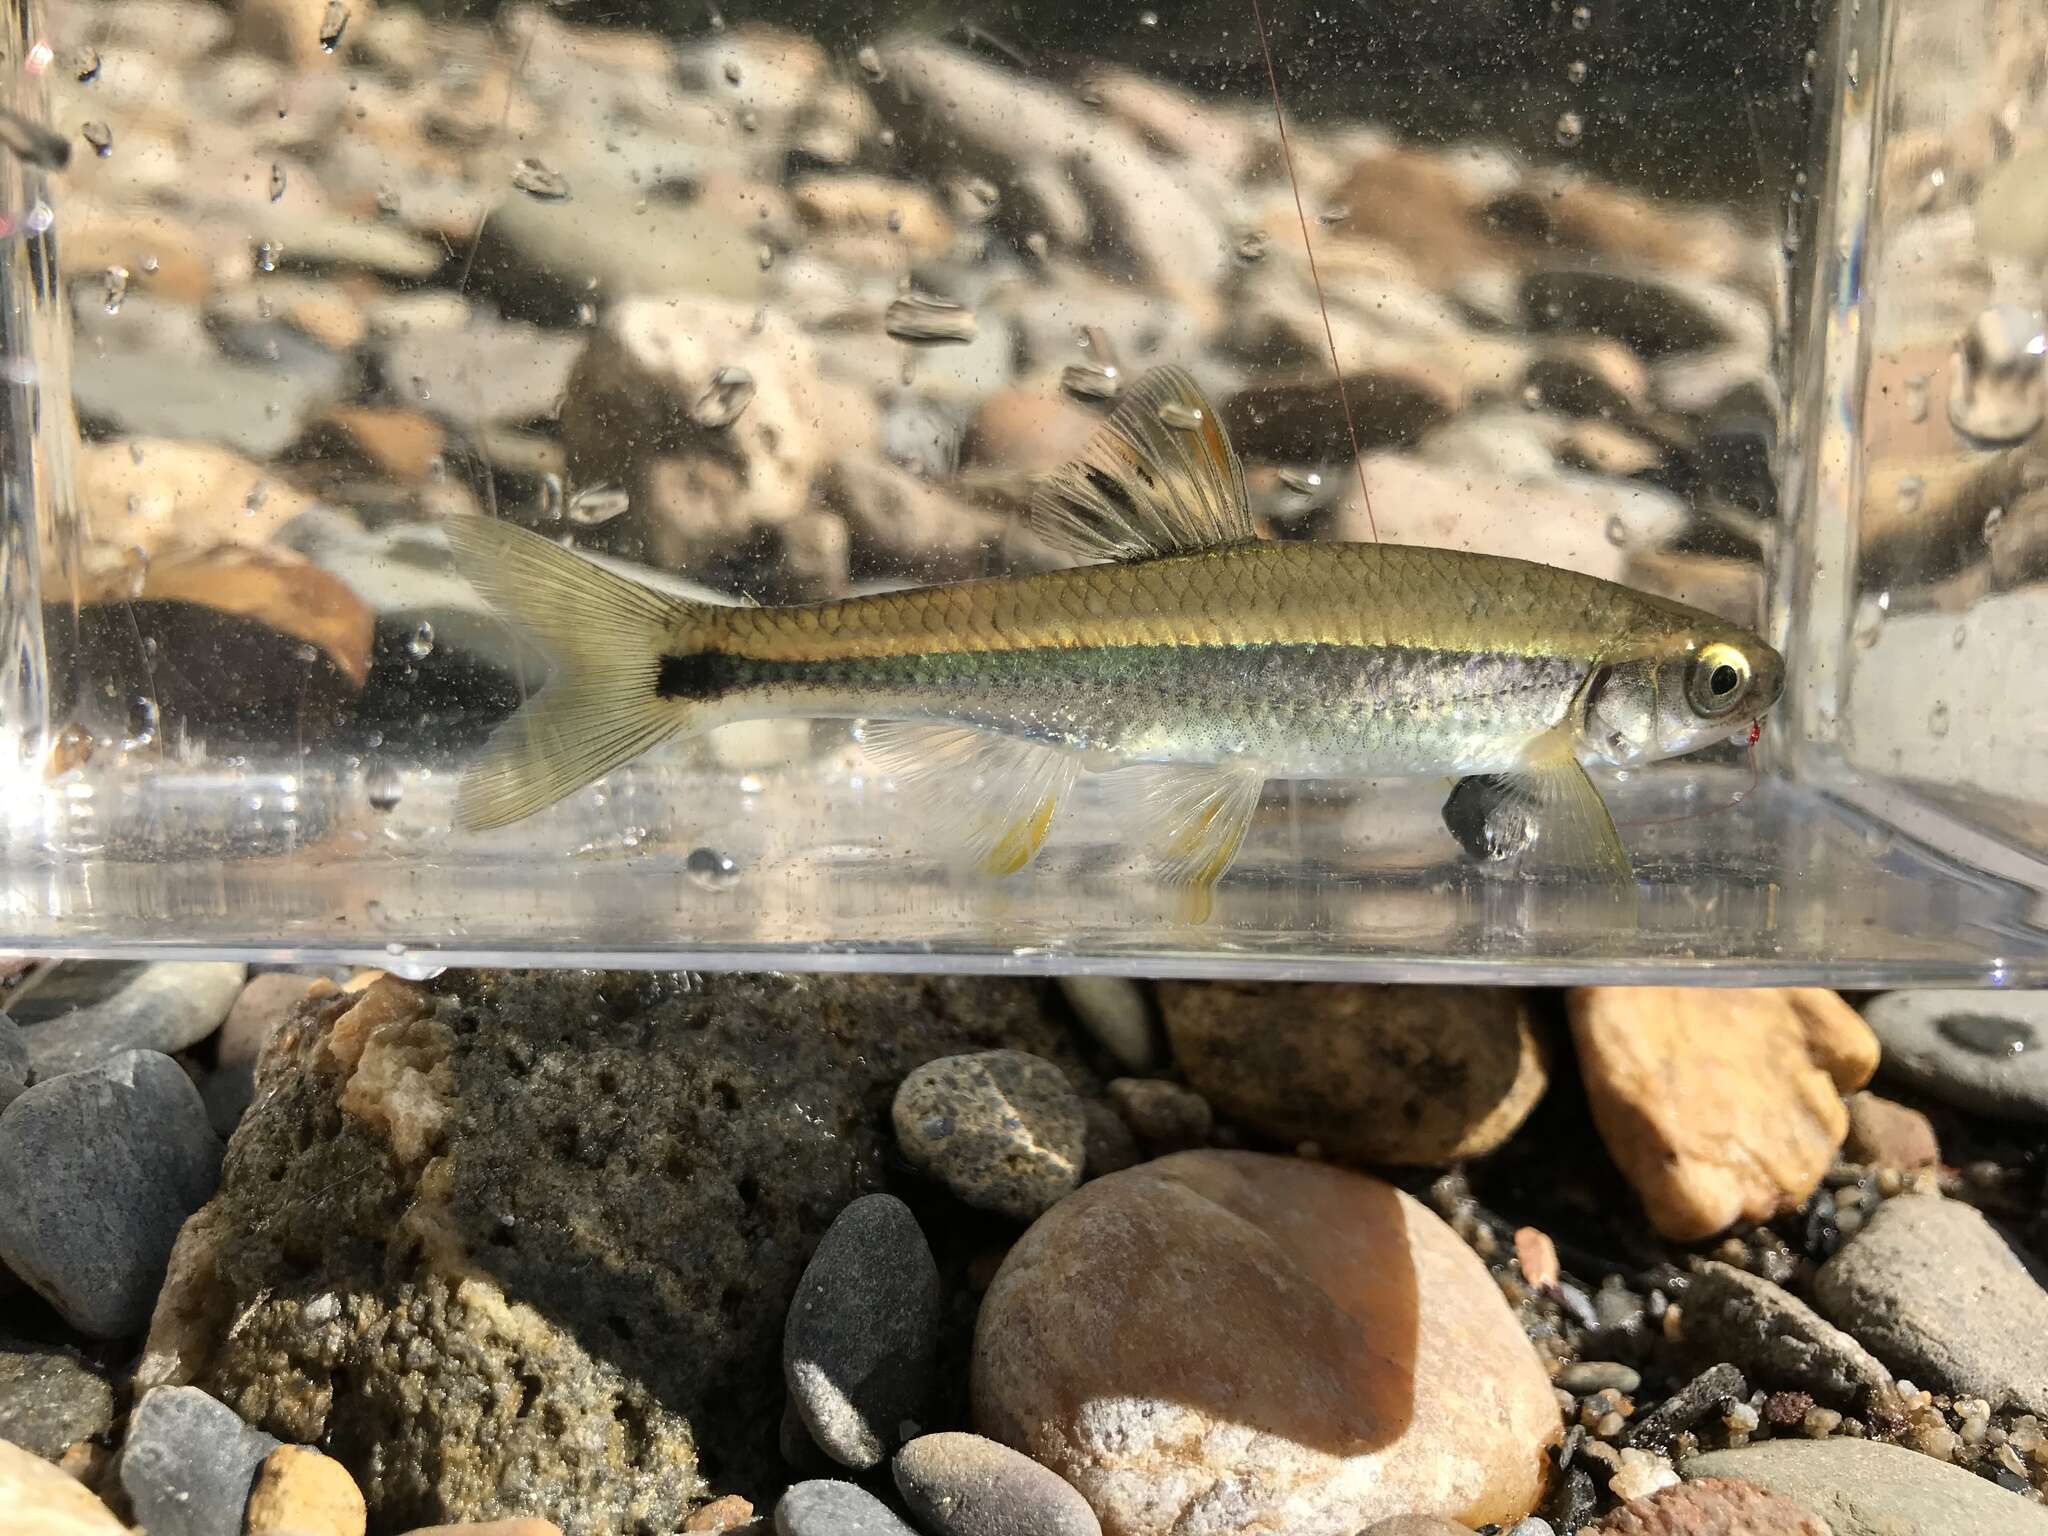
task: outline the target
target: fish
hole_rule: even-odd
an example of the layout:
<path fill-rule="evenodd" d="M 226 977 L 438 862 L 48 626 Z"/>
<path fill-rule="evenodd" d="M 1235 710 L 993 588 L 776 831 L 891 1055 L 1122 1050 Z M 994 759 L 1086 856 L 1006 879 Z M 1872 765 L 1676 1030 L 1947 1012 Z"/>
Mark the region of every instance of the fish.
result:
<path fill-rule="evenodd" d="M 1060 568 L 789 606 L 719 606 L 667 596 L 512 523 L 470 514 L 444 524 L 456 565 L 489 604 L 525 626 L 556 661 L 547 683 L 498 729 L 458 785 L 458 822 L 479 831 L 524 819 L 672 737 L 757 718 L 846 718 L 875 764 L 984 872 L 1010 876 L 1032 862 L 1081 774 L 1098 775 L 1129 840 L 1154 852 L 1165 884 L 1204 894 L 1231 868 L 1270 780 L 1436 776 L 1485 781 L 1488 811 L 1527 828 L 1542 873 L 1634 890 L 1628 856 L 1586 764 L 1644 765 L 1724 740 L 1762 718 L 1783 689 L 1783 658 L 1757 635 L 1713 614 L 1606 580 L 1529 561 L 1446 548 L 1262 539 L 1248 508 L 1243 469 L 1218 412 L 1187 370 L 1169 364 L 1136 380 L 1077 457 L 1044 479 L 1030 509 L 1038 534 L 1075 562 Z"/>

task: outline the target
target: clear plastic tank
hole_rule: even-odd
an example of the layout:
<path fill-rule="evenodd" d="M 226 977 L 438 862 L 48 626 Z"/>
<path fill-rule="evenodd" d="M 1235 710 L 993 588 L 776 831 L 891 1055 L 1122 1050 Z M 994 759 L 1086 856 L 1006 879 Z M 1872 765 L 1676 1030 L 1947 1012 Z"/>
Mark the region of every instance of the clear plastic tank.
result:
<path fill-rule="evenodd" d="M 2048 167 L 2047 19 L 2025 0 L 1903 0 L 1731 19 L 1711 5 L 1442 4 L 1352 27 L 1290 2 L 1266 7 L 1303 216 L 1298 216 L 1248 0 L 1136 8 L 797 5 L 483 6 L 3 0 L 0 170 L 2 943 L 50 952 L 348 957 L 409 969 L 530 959 L 866 968 L 992 967 L 1421 977 L 2048 981 L 2048 491 L 2040 451 Z M 755 724 L 668 746 L 528 822 L 483 835 L 453 828 L 455 777 L 544 667 L 449 569 L 437 523 L 464 512 L 509 518 L 688 589 L 776 603 L 1044 565 L 1022 522 L 1034 478 L 1074 452 L 1116 381 L 1157 362 L 1185 363 L 1220 400 L 1272 537 L 1369 538 L 1329 355 L 1340 354 L 1380 537 L 1522 555 L 1664 592 L 1756 625 L 1788 654 L 1789 685 L 1751 765 L 1735 744 L 1600 782 L 1637 866 L 1638 913 L 1471 863 L 1442 824 L 1446 781 L 1274 785 L 1207 922 L 1187 924 L 1085 790 L 1036 865 L 1002 883 L 960 874 L 841 722 Z M 1303 245 L 1306 224 L 1330 310 L 1327 339 Z"/>

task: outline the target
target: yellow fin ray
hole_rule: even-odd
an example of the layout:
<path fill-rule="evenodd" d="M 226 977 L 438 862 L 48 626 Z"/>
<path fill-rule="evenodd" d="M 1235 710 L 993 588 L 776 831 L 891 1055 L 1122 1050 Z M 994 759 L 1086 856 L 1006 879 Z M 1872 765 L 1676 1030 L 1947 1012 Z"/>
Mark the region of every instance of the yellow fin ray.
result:
<path fill-rule="evenodd" d="M 962 726 L 898 721 L 866 721 L 858 726 L 856 735 L 870 759 L 918 803 L 921 811 L 949 840 L 968 851 L 981 871 L 1002 877 L 1022 870 L 1036 856 L 1079 769 L 1073 754 L 1035 742 Z"/>

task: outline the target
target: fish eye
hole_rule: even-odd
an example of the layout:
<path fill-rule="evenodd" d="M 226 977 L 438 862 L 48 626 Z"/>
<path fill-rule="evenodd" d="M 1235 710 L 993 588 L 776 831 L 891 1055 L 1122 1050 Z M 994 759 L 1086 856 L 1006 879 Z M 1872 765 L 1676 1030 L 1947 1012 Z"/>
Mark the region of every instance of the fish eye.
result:
<path fill-rule="evenodd" d="M 1725 644 L 1715 643 L 1702 648 L 1693 665 L 1690 682 L 1691 700 L 1700 713 L 1712 716 L 1728 712 L 1741 700 L 1750 679 L 1750 668 L 1747 660 L 1739 650 Z"/>

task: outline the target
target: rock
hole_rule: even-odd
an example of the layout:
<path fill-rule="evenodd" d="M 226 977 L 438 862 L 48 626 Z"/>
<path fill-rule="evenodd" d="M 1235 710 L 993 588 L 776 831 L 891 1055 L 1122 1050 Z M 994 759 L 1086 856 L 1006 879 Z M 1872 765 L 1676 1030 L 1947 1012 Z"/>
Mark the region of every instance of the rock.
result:
<path fill-rule="evenodd" d="M 383 372 L 400 401 L 472 428 L 489 422 L 515 425 L 556 419 L 574 366 L 587 345 L 582 334 L 476 317 L 459 330 L 411 331 L 391 337 L 383 349 Z"/>
<path fill-rule="evenodd" d="M 89 527 L 98 539 L 142 548 L 152 559 L 199 555 L 224 543 L 255 544 L 269 541 L 283 526 L 315 504 L 315 500 L 264 465 L 212 444 L 152 438 L 129 438 L 122 441 L 83 445 L 79 458 L 79 490 Z"/>
<path fill-rule="evenodd" d="M 916 1532 L 878 1499 L 853 1484 L 821 1479 L 799 1482 L 789 1487 L 775 1506 L 774 1523 L 777 1536 L 916 1536 Z"/>
<path fill-rule="evenodd" d="M 1086 1499 L 1052 1471 L 1009 1447 L 975 1434 L 951 1432 L 923 1436 L 909 1442 L 896 1456 L 893 1467 L 896 1485 L 914 1519 L 938 1536 L 1102 1536 L 1100 1526 Z"/>
<path fill-rule="evenodd" d="M 109 427 L 125 435 L 216 443 L 248 457 L 266 461 L 282 452 L 297 436 L 304 420 L 345 390 L 349 382 L 340 356 L 307 346 L 289 364 L 237 360 L 213 351 L 197 352 L 184 347 L 161 349 L 108 346 L 79 353 L 73 377 L 79 415 L 105 432 Z"/>
<path fill-rule="evenodd" d="M 1507 1139 L 1533 1109 L 1548 1080 L 1525 994 L 1514 989 L 1167 981 L 1159 986 L 1160 1005 L 1176 1060 L 1191 1082 L 1228 1118 L 1286 1141 L 1314 1140 L 1333 1156 L 1367 1162 L 1438 1163 L 1483 1154 Z"/>
<path fill-rule="evenodd" d="M 73 1477 L 21 1447 L 0 1438 L 0 1507 L 8 1512 L 7 1536 L 127 1536 L 127 1529 L 104 1504 Z"/>
<path fill-rule="evenodd" d="M 710 302 L 757 303 L 768 291 L 769 277 L 761 268 L 759 235 L 734 227 L 707 208 L 648 199 L 644 194 L 598 188 L 579 192 L 570 200 L 553 204 L 522 196 L 506 199 L 492 209 L 478 271 L 508 293 L 513 313 L 574 311 L 574 305 L 598 298 L 614 301 L 649 295 L 686 293 Z"/>
<path fill-rule="evenodd" d="M 1782 1439 L 1704 1454 L 1687 1460 L 1682 1469 L 1688 1479 L 1730 1479 L 1748 1483 L 1799 1504 L 1822 1518 L 1831 1536 L 1973 1536 L 1996 1531 L 2001 1536 L 2041 1536 L 2048 1531 L 2048 1510 L 1962 1469 L 1894 1445 L 1835 1436 L 1824 1440 Z"/>
<path fill-rule="evenodd" d="M 1543 330 L 1590 331 L 1620 340 L 1645 359 L 1656 361 L 1672 354 L 1734 344 L 1753 357 L 1768 357 L 1772 327 L 1768 311 L 1757 301 L 1717 285 L 1693 280 L 1680 285 L 1648 270 L 1634 273 L 1587 267 L 1533 271 L 1522 283 L 1521 308 Z"/>
<path fill-rule="evenodd" d="M 1444 1222 L 1390 1185 L 1331 1166 L 1249 1153 L 1200 1150 L 1093 1181 L 1040 1219 L 1011 1250 L 980 1308 L 971 1390 L 976 1428 L 1040 1461 L 1078 1488 L 1112 1536 L 1212 1536 L 1254 1528 L 1337 1536 L 1399 1511 L 1436 1510 L 1472 1524 L 1518 1519 L 1539 1498 L 1547 1449 L 1562 1433 L 1551 1384 L 1481 1262 Z"/>
<path fill-rule="evenodd" d="M 1933 1126 L 1923 1113 L 1865 1090 L 1851 1095 L 1846 1100 L 1850 1120 L 1842 1154 L 1851 1162 L 1871 1166 L 1910 1170 L 1939 1164 L 1940 1152 Z"/>
<path fill-rule="evenodd" d="M 1127 977 L 1099 975 L 1095 976 L 1064 976 L 1058 979 L 1059 988 L 1085 1028 L 1128 1072 L 1141 1074 L 1156 1066 L 1159 1058 L 1159 1032 L 1142 986 Z"/>
<path fill-rule="evenodd" d="M 322 978 L 281 971 L 262 973 L 250 979 L 235 1000 L 220 1031 L 214 1069 L 200 1089 L 212 1126 L 224 1138 L 230 1134 L 252 1098 L 256 1061 L 263 1047 L 294 1009 L 310 995 L 331 993 L 334 985 Z"/>
<path fill-rule="evenodd" d="M 1862 1086 L 1876 1066 L 1877 1044 L 1852 1010 L 1826 989 L 1757 989 L 1576 988 L 1566 996 L 1573 1035 L 1593 1117 L 1606 1148 L 1641 1197 L 1658 1232 L 1679 1242 L 1704 1238 L 1739 1220 L 1763 1221 L 1798 1206 L 1814 1191 L 1846 1135 L 1848 1119 L 1840 1094 Z"/>
<path fill-rule="evenodd" d="M 919 581 L 957 579 L 981 572 L 987 550 L 1001 535 L 1004 525 L 987 511 L 966 503 L 897 464 L 870 454 L 845 455 L 832 464 L 826 486 L 826 498 L 842 514 L 851 537 L 850 564 L 855 575 L 914 575 Z"/>
<path fill-rule="evenodd" d="M 1956 1106 L 2002 1117 L 2048 1124 L 2048 992 L 1926 990 L 1889 993 L 1865 1005 L 1864 1018 L 1884 1046 L 1884 1076 Z"/>
<path fill-rule="evenodd" d="M 1892 1374 L 1851 1336 L 1829 1323 L 1803 1301 L 1767 1279 L 1723 1263 L 1697 1259 L 1683 1302 L 1682 1320 L 1685 1340 L 1717 1358 L 1734 1362 L 1762 1387 L 1805 1391 L 1828 1406 L 1854 1411 L 1869 1392 L 1889 1387 Z"/>
<path fill-rule="evenodd" d="M 1181 1085 L 1158 1079 L 1117 1078 L 1106 1086 L 1108 1101 L 1146 1149 L 1155 1155 L 1192 1149 L 1206 1144 L 1213 1128 L 1213 1113 L 1206 1099 Z"/>
<path fill-rule="evenodd" d="M 407 1532 L 404 1536 L 562 1536 L 561 1529 L 551 1521 L 533 1517 L 516 1517 L 507 1519 L 472 1522 L 463 1522 L 415 1528 Z"/>
<path fill-rule="evenodd" d="M 203 1041 L 221 1025 L 243 985 L 247 967 L 237 964 L 168 962 L 147 966 L 115 994 L 100 1002 L 27 1030 L 29 1058 L 39 1080 L 96 1066 L 125 1051 L 138 1050 L 172 1054 Z"/>
<path fill-rule="evenodd" d="M 1827 1525 L 1800 1504 L 1744 1482 L 1723 1478 L 1704 1478 L 1630 1501 L 1588 1529 L 1597 1536 L 1780 1536 L 1832 1536 Z"/>
<path fill-rule="evenodd" d="M 366 1528 L 366 1505 L 360 1492 L 341 1464 L 307 1446 L 285 1445 L 271 1452 L 261 1465 L 245 1512 L 244 1536 L 362 1536 Z"/>
<path fill-rule="evenodd" d="M 355 1477 L 378 1531 L 428 1521 L 542 1515 L 583 1536 L 638 1526 L 672 1530 L 706 1494 L 695 1463 L 701 1445 L 729 1487 L 779 1487 L 787 1477 L 773 1449 L 786 1394 L 780 1358 L 788 1305 L 830 1216 L 899 1173 L 887 1126 L 890 1097 L 909 1070 L 929 1059 L 1001 1046 L 1032 1050 L 1090 1081 L 1072 1054 L 1071 1027 L 1048 987 L 1027 982 L 876 977 L 674 976 L 655 973 L 451 971 L 428 990 L 390 978 L 298 1009 L 265 1051 L 219 1195 L 183 1232 L 139 1371 L 143 1380 L 196 1383 L 280 1437 L 326 1447 Z"/>
<path fill-rule="evenodd" d="M 1619 1452 L 1619 1465 L 1609 1478 L 1608 1491 L 1611 1496 L 1628 1504 L 1651 1497 L 1660 1491 L 1678 1485 L 1679 1478 L 1669 1461 L 1662 1455 L 1627 1446 Z"/>
<path fill-rule="evenodd" d="M 1080 1179 L 1086 1132 L 1080 1102 L 1064 1074 L 1049 1062 L 1018 1051 L 995 1051 L 931 1061 L 908 1076 L 896 1094 L 891 1113 L 898 1143 L 913 1166 L 942 1182 L 966 1204 L 1029 1221 L 1076 1187 Z"/>
<path fill-rule="evenodd" d="M 368 0 L 348 0 L 342 14 L 347 18 L 339 38 L 329 40 L 328 0 L 240 0 L 232 7 L 235 16 L 234 39 L 237 46 L 273 58 L 297 71 L 307 71 L 328 62 L 352 47 L 374 24 L 374 9 Z"/>
<path fill-rule="evenodd" d="M 1707 1414 L 1747 1395 L 1747 1383 L 1741 1372 L 1725 1361 L 1701 1372 L 1641 1418 L 1630 1429 L 1627 1438 L 1630 1447 L 1662 1452 L 1670 1448 L 1680 1434 L 1698 1424 Z"/>
<path fill-rule="evenodd" d="M 954 238 L 952 222 L 935 196 L 922 184 L 869 175 L 803 176 L 789 188 L 797 214 L 825 235 L 870 240 L 878 252 L 892 257 L 898 266 L 912 260 L 934 260 L 950 251 Z"/>
<path fill-rule="evenodd" d="M 1640 1373 L 1631 1367 L 1612 1361 L 1581 1361 L 1566 1365 L 1552 1378 L 1559 1388 L 1578 1395 L 1585 1395 L 1609 1389 L 1628 1394 L 1636 1392 L 1641 1384 Z"/>
<path fill-rule="evenodd" d="M 923 1425 L 932 1405 L 941 1300 L 940 1279 L 929 1247 L 910 1209 L 892 1195 L 874 1194 L 854 1201 L 837 1216 L 813 1255 L 790 1307 L 783 1342 L 783 1366 L 789 1392 L 815 1442 L 837 1462 L 860 1470 L 876 1466 L 906 1434 L 905 1425 Z"/>
<path fill-rule="evenodd" d="M 2048 1297 L 1989 1222 L 1973 1206 L 1937 1197 L 1904 1197 L 1883 1202 L 1850 1242 L 1817 1272 L 1814 1292 L 1819 1309 L 1899 1372 L 1921 1385 L 1986 1398 L 1996 1411 L 2009 1405 L 2048 1417 Z"/>
<path fill-rule="evenodd" d="M 138 1334 L 148 1322 L 180 1224 L 215 1190 L 222 1154 L 195 1087 L 174 1061 L 153 1051 L 127 1051 L 94 1067 L 38 1082 L 10 1105 L 0 1120 L 0 1187 L 15 1192 L 0 1207 L 0 1260 L 56 1307 L 73 1326 L 92 1337 L 114 1339 Z"/>
<path fill-rule="evenodd" d="M 1471 1528 L 1461 1523 L 1435 1516 L 1410 1514 L 1395 1516 L 1374 1522 L 1362 1531 L 1357 1536 L 1472 1536 Z"/>
<path fill-rule="evenodd" d="M 1084 1177 L 1093 1179 L 1133 1166 L 1142 1159 L 1136 1139 L 1125 1120 L 1101 1100 L 1088 1099 L 1082 1105 L 1086 1128 L 1084 1146 Z"/>
<path fill-rule="evenodd" d="M 192 1387 L 160 1387 L 143 1395 L 131 1417 L 119 1465 L 119 1480 L 148 1536 L 238 1536 L 259 1470 L 280 1442 L 246 1425 L 231 1409 L 204 1392 Z"/>
<path fill-rule="evenodd" d="M 59 1348 L 0 1338 L 0 1439 L 56 1462 L 77 1442 L 107 1435 L 113 1420 L 113 1393 L 107 1381 L 72 1353 Z"/>
<path fill-rule="evenodd" d="M 751 1501 L 738 1495 L 724 1495 L 698 1507 L 683 1521 L 682 1530 L 686 1533 L 718 1533 L 748 1524 L 753 1521 L 755 1511 Z"/>
<path fill-rule="evenodd" d="M 977 407 L 962 445 L 962 463 L 972 468 L 1039 474 L 1051 472 L 1078 455 L 1101 425 L 1102 417 L 1067 398 L 1049 381 L 1035 387 L 1020 386 L 991 393 Z"/>
<path fill-rule="evenodd" d="M 4 1110 L 35 1079 L 25 1036 L 13 1022 L 0 1013 L 0 1112 Z"/>

